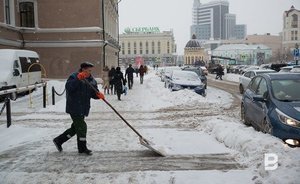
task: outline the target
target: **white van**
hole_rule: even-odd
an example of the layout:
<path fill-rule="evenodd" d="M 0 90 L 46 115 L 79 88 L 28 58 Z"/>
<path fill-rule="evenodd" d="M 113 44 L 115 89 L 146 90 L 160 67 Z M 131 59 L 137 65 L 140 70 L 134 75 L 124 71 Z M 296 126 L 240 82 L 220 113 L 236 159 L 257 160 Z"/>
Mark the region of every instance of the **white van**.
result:
<path fill-rule="evenodd" d="M 33 51 L 25 50 L 4 49 L 0 49 L 0 90 L 8 89 L 13 88 L 20 87 L 24 87 L 32 84 L 41 83 L 41 67 L 38 65 L 32 65 L 39 62 L 39 57 L 37 53 Z"/>

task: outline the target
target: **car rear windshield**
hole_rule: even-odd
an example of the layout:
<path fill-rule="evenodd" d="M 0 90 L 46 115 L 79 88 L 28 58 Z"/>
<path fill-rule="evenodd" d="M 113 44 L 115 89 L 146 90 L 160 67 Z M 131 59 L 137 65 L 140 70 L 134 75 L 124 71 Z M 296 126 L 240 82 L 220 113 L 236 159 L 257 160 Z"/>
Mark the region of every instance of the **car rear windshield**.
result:
<path fill-rule="evenodd" d="M 273 80 L 271 81 L 272 87 L 273 96 L 278 100 L 283 101 L 300 101 L 300 91 L 299 93 L 300 85 L 300 79 L 297 79 L 293 80 Z"/>

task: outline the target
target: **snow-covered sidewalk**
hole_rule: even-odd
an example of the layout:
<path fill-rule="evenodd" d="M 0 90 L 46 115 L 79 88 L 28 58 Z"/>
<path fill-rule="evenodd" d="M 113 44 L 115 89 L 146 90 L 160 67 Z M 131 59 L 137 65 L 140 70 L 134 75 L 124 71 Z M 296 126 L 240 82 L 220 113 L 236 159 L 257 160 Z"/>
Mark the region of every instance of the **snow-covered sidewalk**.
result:
<path fill-rule="evenodd" d="M 191 91 L 187 90 L 172 92 L 165 88 L 153 71 L 145 76 L 144 84 L 140 85 L 136 77 L 133 88 L 127 96 L 122 96 L 122 101 L 118 101 L 116 96 L 106 95 L 107 100 L 145 137 L 164 149 L 168 156 L 164 158 L 154 157 L 149 150 L 139 144 L 137 136 L 112 111 L 106 104 L 98 100 L 92 100 L 90 116 L 86 118 L 88 126 L 88 147 L 94 151 L 93 157 L 78 156 L 75 137 L 63 145 L 64 153 L 58 153 L 51 140 L 70 126 L 71 122 L 69 115 L 65 114 L 65 98 L 59 98 L 55 106 L 49 106 L 45 109 L 41 109 L 38 105 L 33 109 L 28 108 L 28 96 L 12 104 L 13 114 L 13 124 L 8 130 L 4 125 L 0 125 L 0 139 L 4 141 L 0 146 L 0 183 L 158 183 L 279 183 L 297 183 L 300 179 L 299 175 L 300 161 L 297 157 L 300 153 L 299 148 L 294 149 L 287 147 L 279 140 L 269 135 L 263 134 L 241 124 L 238 119 L 231 116 L 234 111 L 230 110 L 233 99 L 230 94 L 223 91 L 208 87 L 207 96 L 203 97 Z M 264 153 L 276 153 L 279 157 L 279 168 L 274 171 L 264 171 Z M 63 90 L 64 82 L 50 81 L 50 85 L 54 85 L 58 89 Z M 42 90 L 38 90 L 33 96 L 40 96 Z M 4 118 L 0 116 L 0 121 L 4 123 Z M 35 104 L 40 104 L 38 100 Z"/>

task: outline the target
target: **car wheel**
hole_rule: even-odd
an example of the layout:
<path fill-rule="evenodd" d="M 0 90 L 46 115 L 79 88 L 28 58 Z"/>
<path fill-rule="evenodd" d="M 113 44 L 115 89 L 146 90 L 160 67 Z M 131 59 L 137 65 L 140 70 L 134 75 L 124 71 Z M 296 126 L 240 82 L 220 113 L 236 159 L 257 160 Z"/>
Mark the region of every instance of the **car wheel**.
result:
<path fill-rule="evenodd" d="M 167 88 L 167 85 L 165 81 L 164 87 Z"/>
<path fill-rule="evenodd" d="M 244 89 L 242 84 L 240 84 L 239 87 L 240 94 L 243 94 L 244 93 Z"/>
<path fill-rule="evenodd" d="M 246 116 L 245 108 L 243 104 L 241 106 L 241 119 L 243 123 L 244 124 L 248 126 L 251 126 L 251 123 L 248 122 Z"/>
<path fill-rule="evenodd" d="M 263 133 L 272 134 L 272 128 L 273 130 L 271 123 L 265 118 L 264 122 L 263 123 L 263 127 L 262 131 Z"/>

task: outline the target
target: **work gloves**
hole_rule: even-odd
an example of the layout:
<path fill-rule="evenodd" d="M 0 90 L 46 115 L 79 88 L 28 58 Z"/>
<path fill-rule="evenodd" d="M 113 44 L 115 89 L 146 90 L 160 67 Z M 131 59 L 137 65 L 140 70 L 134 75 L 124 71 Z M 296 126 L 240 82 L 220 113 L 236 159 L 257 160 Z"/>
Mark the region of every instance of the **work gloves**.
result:
<path fill-rule="evenodd" d="M 96 95 L 98 98 L 104 100 L 105 98 L 104 94 L 100 92 L 97 92 Z"/>
<path fill-rule="evenodd" d="M 82 80 L 87 78 L 91 75 L 89 73 L 85 72 L 80 72 L 79 74 L 78 72 L 77 78 L 80 80 Z"/>

